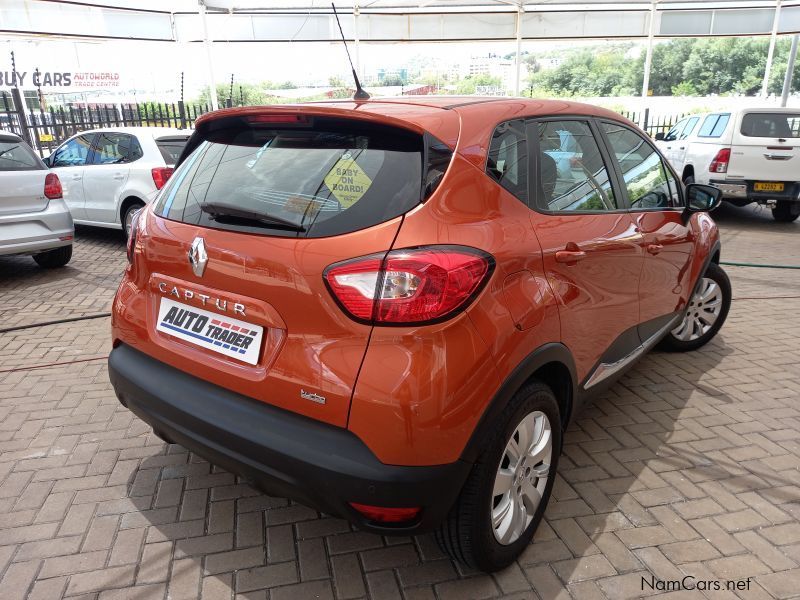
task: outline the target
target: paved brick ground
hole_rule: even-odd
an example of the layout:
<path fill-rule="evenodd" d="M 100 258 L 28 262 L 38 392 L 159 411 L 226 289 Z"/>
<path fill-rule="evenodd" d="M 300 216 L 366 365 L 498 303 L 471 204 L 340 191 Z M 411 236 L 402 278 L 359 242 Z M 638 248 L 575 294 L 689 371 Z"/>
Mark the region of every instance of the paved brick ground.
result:
<path fill-rule="evenodd" d="M 107 380 L 108 318 L 0 333 L 0 599 L 102 598 L 113 599 L 250 598 L 254 599 L 351 598 L 616 598 L 645 596 L 640 578 L 714 580 L 751 578 L 749 591 L 705 593 L 712 598 L 788 598 L 800 595 L 800 342 L 796 335 L 800 302 L 800 272 L 730 267 L 736 298 L 724 332 L 704 350 L 686 355 L 652 353 L 602 399 L 581 414 L 567 434 L 553 500 L 533 544 L 515 565 L 494 577 L 466 571 L 444 558 L 431 538 L 384 538 L 351 530 L 347 524 L 281 498 L 266 497 L 180 447 L 164 444 L 115 400 Z M 81 229 L 72 267 L 56 273 L 39 271 L 29 259 L 0 259 L 0 313 L 2 328 L 107 311 L 125 255 L 120 234 Z M 800 264 L 800 223 L 782 226 L 751 210 L 725 208 L 716 215 L 724 232 L 724 260 Z M 665 598 L 703 598 L 700 591 L 664 593 Z M 78 360 L 83 361 L 43 368 L 30 367 Z"/>

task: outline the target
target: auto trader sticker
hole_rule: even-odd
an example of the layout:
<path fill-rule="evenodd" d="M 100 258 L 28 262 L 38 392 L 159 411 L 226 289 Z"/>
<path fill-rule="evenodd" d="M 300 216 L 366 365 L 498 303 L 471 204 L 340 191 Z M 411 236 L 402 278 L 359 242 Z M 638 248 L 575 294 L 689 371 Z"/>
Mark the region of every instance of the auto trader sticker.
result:
<path fill-rule="evenodd" d="M 156 329 L 162 332 L 195 345 L 253 365 L 258 361 L 263 331 L 261 326 L 254 325 L 229 317 L 190 306 L 165 298 L 161 298 Z"/>
<path fill-rule="evenodd" d="M 371 179 L 356 162 L 351 153 L 347 152 L 341 157 L 324 178 L 324 183 L 331 191 L 334 196 L 346 210 L 361 199 L 373 183 Z"/>

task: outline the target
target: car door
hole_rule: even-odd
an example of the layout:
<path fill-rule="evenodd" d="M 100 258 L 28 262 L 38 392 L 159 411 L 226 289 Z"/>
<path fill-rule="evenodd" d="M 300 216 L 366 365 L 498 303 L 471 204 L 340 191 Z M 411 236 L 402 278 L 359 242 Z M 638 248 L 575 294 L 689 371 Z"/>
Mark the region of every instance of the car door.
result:
<path fill-rule="evenodd" d="M 141 155 L 140 147 L 134 136 L 125 133 L 109 132 L 99 132 L 95 140 L 92 163 L 85 170 L 84 181 L 86 217 L 88 221 L 107 224 L 120 223 L 120 217 L 117 211 L 121 201 L 120 197 L 130 173 L 130 160 L 138 154 Z"/>
<path fill-rule="evenodd" d="M 688 121 L 688 118 L 679 121 L 672 127 L 658 144 L 658 145 L 664 155 L 671 163 L 674 159 L 677 151 L 678 139 L 685 127 Z"/>
<path fill-rule="evenodd" d="M 644 258 L 640 279 L 638 284 L 640 332 L 643 343 L 669 324 L 671 319 L 684 309 L 691 291 L 690 269 L 694 249 L 692 231 L 683 213 L 684 203 L 677 178 L 666 162 L 644 136 L 628 126 L 616 122 L 604 121 L 600 124 L 617 170 L 621 177 L 624 195 L 640 237 Z"/>
<path fill-rule="evenodd" d="M 677 139 L 673 144 L 672 156 L 665 155 L 669 162 L 677 173 L 682 173 L 686 163 L 686 158 L 690 143 L 690 138 L 696 127 L 699 121 L 700 116 L 687 119 L 685 125 L 679 134 Z"/>
<path fill-rule="evenodd" d="M 598 141 L 599 133 L 592 118 L 560 118 L 532 120 L 528 126 L 528 137 L 533 156 L 531 193 L 537 213 L 531 213 L 532 224 L 543 250 L 543 266 L 554 293 L 558 297 L 562 340 L 574 357 L 579 378 L 588 387 L 600 382 L 606 375 L 597 376 L 600 363 L 613 364 L 628 355 L 639 346 L 638 330 L 639 314 L 638 283 L 644 258 L 641 238 L 618 189 L 607 153 Z"/>
<path fill-rule="evenodd" d="M 92 145 L 95 135 L 94 133 L 87 133 L 70 139 L 55 150 L 48 161 L 48 165 L 58 176 L 62 184 L 63 197 L 74 220 L 86 220 L 84 185 L 84 174 L 87 164 L 90 160 Z"/>

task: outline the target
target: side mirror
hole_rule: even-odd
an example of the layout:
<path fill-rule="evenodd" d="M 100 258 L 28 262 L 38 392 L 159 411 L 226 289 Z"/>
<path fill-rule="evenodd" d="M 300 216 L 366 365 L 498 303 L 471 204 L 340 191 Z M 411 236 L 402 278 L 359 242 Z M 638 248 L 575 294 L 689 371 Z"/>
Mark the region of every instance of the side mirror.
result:
<path fill-rule="evenodd" d="M 665 137 L 665 133 L 663 132 L 657 132 L 655 135 L 655 140 L 659 141 L 663 141 Z"/>
<path fill-rule="evenodd" d="M 709 212 L 717 208 L 721 202 L 722 198 L 722 191 L 713 186 L 691 183 L 686 186 L 687 212 Z"/>

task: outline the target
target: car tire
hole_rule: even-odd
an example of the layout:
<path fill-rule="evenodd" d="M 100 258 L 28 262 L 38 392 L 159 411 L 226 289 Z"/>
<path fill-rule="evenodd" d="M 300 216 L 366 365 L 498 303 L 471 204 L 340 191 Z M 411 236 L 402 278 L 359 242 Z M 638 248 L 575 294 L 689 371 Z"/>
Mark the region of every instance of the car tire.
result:
<path fill-rule="evenodd" d="M 683 352 L 698 349 L 707 343 L 715 336 L 726 320 L 730 307 L 732 292 L 730 281 L 724 270 L 715 263 L 710 263 L 689 303 L 683 319 L 679 325 L 670 331 L 660 344 L 661 348 L 668 351 Z"/>
<path fill-rule="evenodd" d="M 514 561 L 529 544 L 542 518 L 553 487 L 562 438 L 559 404 L 549 386 L 534 380 L 519 390 L 499 417 L 491 435 L 474 465 L 455 504 L 435 535 L 440 546 L 450 557 L 470 567 L 489 572 L 500 570 Z M 523 457 L 515 452 L 521 439 L 528 439 Z"/>
<path fill-rule="evenodd" d="M 127 207 L 122 217 L 123 232 L 124 232 L 126 240 L 127 240 L 130 234 L 130 228 L 133 217 L 135 213 L 145 207 L 144 203 L 133 203 Z"/>
<path fill-rule="evenodd" d="M 33 258 L 40 267 L 47 268 L 56 268 L 65 266 L 71 260 L 72 254 L 72 245 L 68 245 L 34 255 Z"/>
<path fill-rule="evenodd" d="M 772 214 L 774 219 L 779 222 L 784 222 L 788 223 L 797 220 L 800 215 L 800 202 L 779 201 L 774 209 L 772 209 Z"/>

